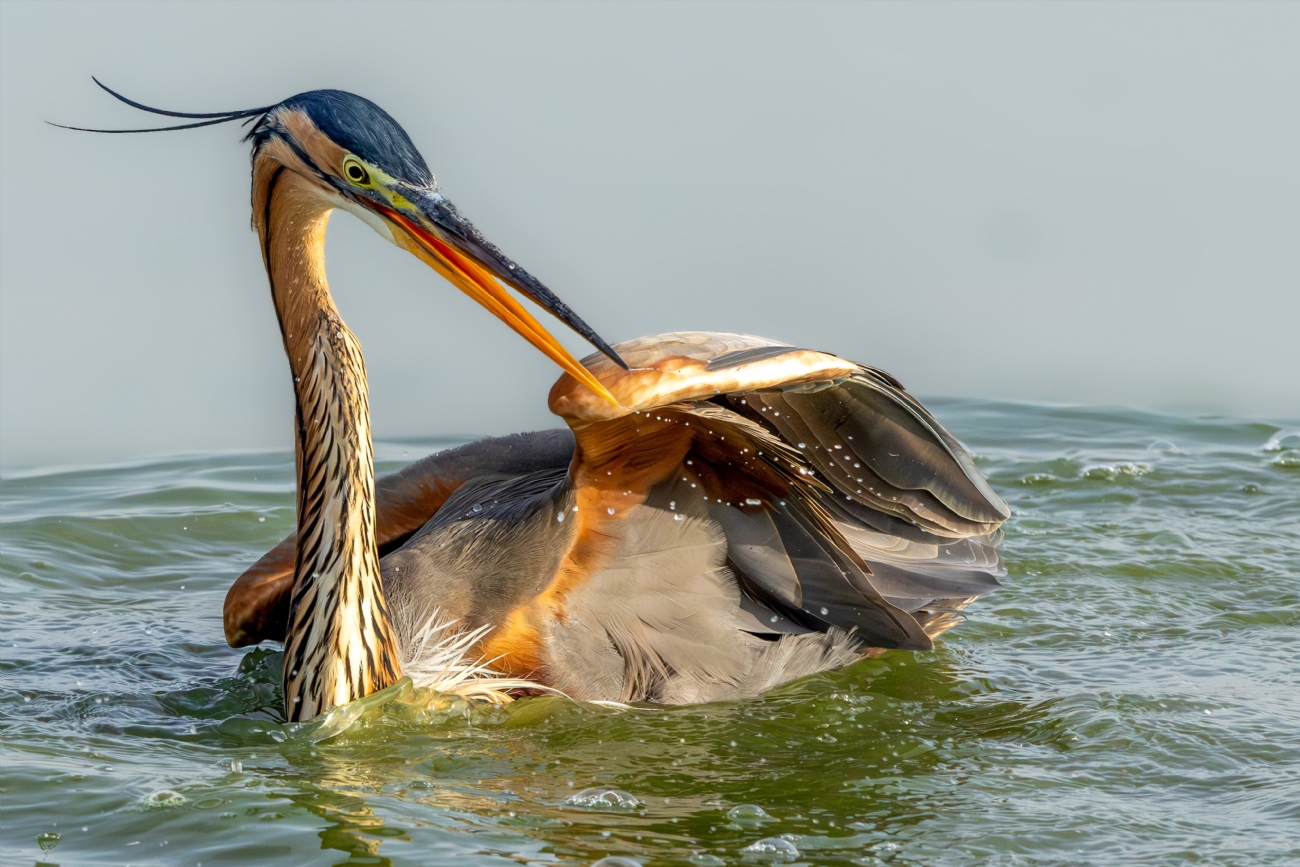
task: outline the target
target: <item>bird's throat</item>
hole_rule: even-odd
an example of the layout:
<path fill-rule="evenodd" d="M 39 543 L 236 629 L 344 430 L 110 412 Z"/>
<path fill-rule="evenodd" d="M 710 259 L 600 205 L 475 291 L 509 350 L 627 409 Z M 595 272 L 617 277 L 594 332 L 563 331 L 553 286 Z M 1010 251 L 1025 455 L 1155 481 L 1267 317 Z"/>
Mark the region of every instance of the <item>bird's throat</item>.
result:
<path fill-rule="evenodd" d="M 361 347 L 341 319 L 330 296 L 324 268 L 324 242 L 329 209 L 295 172 L 279 169 L 261 185 L 255 169 L 255 225 L 261 237 L 274 300 L 293 377 L 295 391 L 298 544 L 284 662 L 285 713 L 290 720 L 305 720 L 396 683 L 402 672 L 383 593 L 376 545 L 374 474 L 366 378 Z M 265 201 L 257 202 L 259 190 L 264 190 Z"/>

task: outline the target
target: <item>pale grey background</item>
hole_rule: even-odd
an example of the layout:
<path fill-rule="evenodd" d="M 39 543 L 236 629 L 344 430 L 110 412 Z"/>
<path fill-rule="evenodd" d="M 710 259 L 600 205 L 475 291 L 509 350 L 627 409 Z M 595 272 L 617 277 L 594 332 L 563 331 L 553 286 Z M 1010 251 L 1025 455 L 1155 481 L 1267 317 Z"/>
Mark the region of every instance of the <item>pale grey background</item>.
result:
<path fill-rule="evenodd" d="M 405 125 L 455 203 L 510 255 L 532 270 L 611 341 L 672 329 L 746 330 L 845 355 L 889 369 L 918 393 L 1141 406 L 1279 418 L 1300 416 L 1300 4 L 907 4 L 836 5 L 4 3 L 0 16 L 0 462 L 7 467 L 100 461 L 165 452 L 291 444 L 291 390 L 248 213 L 247 149 L 233 126 L 153 136 L 95 136 L 50 128 L 44 120 L 113 127 L 151 123 L 93 87 L 91 73 L 143 102 L 194 111 L 249 108 L 322 86 L 351 89 L 380 103 Z M 490 433 L 552 425 L 544 405 L 554 366 L 436 276 L 344 213 L 330 224 L 330 279 L 343 313 L 367 349 L 377 437 Z"/>

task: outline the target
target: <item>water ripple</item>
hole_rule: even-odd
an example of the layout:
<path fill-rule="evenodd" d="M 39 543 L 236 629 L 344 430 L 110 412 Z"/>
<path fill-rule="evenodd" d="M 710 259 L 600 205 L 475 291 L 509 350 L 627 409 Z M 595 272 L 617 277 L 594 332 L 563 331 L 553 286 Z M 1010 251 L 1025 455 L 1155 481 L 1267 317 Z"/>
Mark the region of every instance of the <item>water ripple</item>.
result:
<path fill-rule="evenodd" d="M 39 859 L 38 833 L 63 863 L 336 863 L 337 853 L 366 864 L 559 862 L 734 864 L 761 863 L 982 865 L 1097 863 L 1283 865 L 1300 861 L 1300 740 L 1300 426 L 1217 419 L 1186 420 L 1132 411 L 950 401 L 937 403 L 939 417 L 965 439 L 1014 512 L 1006 532 L 1007 587 L 984 600 L 930 655 L 893 653 L 741 703 L 622 711 L 539 697 L 501 709 L 407 698 L 383 700 L 329 731 L 282 722 L 278 651 L 231 651 L 221 640 L 220 603 L 231 578 L 293 527 L 291 454 L 193 455 L 107 467 L 28 472 L 0 482 L 0 847 L 18 861 Z M 388 470 L 430 448 L 402 442 L 378 448 Z"/>

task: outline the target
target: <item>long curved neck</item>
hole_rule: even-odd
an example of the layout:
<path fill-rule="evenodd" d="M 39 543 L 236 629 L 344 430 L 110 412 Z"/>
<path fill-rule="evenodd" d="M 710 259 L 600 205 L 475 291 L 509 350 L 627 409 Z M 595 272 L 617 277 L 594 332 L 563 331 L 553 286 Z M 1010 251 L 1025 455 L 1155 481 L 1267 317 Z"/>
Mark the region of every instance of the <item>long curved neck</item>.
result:
<path fill-rule="evenodd" d="M 298 174 L 271 164 L 254 168 L 254 223 L 259 235 L 295 388 L 298 546 L 284 661 L 285 713 L 290 720 L 308 720 L 332 708 L 392 685 L 402 674 L 382 587 L 375 534 L 375 491 L 366 376 L 360 344 L 344 324 L 330 296 L 324 269 L 324 240 L 330 209 Z"/>

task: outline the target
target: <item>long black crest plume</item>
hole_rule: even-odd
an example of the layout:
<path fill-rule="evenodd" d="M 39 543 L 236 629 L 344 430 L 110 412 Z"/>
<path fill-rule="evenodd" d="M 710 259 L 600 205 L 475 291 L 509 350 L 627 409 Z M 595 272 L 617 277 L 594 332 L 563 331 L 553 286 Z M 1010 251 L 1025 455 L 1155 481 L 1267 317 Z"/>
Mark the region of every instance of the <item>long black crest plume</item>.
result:
<path fill-rule="evenodd" d="M 276 106 L 272 106 L 228 112 L 216 112 L 200 113 L 171 111 L 145 105 L 130 99 L 110 88 L 92 76 L 92 80 L 102 89 L 118 100 L 134 108 L 151 113 L 171 117 L 193 119 L 203 119 L 199 122 L 152 128 L 126 129 L 100 129 L 84 128 L 51 123 L 54 126 L 70 130 L 114 134 L 142 133 L 190 129 L 219 124 L 264 114 Z"/>

